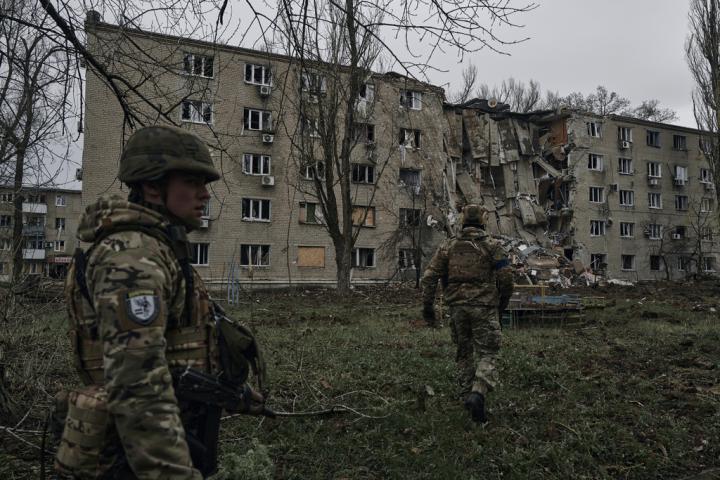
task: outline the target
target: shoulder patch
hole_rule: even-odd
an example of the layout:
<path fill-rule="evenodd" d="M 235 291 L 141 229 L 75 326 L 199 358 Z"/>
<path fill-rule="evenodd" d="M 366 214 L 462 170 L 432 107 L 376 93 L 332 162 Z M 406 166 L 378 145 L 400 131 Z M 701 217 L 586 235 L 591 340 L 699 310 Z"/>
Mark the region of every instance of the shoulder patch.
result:
<path fill-rule="evenodd" d="M 141 326 L 148 326 L 157 318 L 160 312 L 160 300 L 153 290 L 135 290 L 127 293 L 125 304 L 125 310 L 128 319 Z"/>

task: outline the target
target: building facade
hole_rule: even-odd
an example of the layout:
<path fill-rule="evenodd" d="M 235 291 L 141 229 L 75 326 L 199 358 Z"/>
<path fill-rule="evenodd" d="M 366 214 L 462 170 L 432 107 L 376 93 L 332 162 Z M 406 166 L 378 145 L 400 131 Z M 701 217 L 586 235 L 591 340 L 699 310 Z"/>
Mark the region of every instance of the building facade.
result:
<path fill-rule="evenodd" d="M 81 210 L 81 192 L 77 190 L 25 187 L 23 191 L 22 217 L 23 221 L 22 229 L 23 241 L 22 247 L 23 273 L 29 275 L 47 276 L 59 279 L 65 277 L 73 253 L 78 243 L 76 236 Z M 12 275 L 13 255 L 13 245 L 12 238 L 14 222 L 13 213 L 16 192 L 10 187 L 0 187 L 0 281 L 9 281 Z"/>

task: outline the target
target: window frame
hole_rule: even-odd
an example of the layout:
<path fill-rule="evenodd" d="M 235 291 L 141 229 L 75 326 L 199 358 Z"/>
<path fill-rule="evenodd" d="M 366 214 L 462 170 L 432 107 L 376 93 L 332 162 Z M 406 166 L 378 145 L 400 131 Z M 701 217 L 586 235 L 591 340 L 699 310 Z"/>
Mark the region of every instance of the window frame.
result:
<path fill-rule="evenodd" d="M 589 171 L 604 172 L 604 155 L 600 154 L 592 153 L 588 153 L 588 159 L 587 166 Z"/>
<path fill-rule="evenodd" d="M 621 262 L 621 271 L 630 271 L 628 272 L 636 271 L 636 255 L 632 254 L 621 254 L 620 258 Z M 625 264 L 626 259 L 629 259 L 631 264 L 628 268 Z"/>
<path fill-rule="evenodd" d="M 663 224 L 647 224 L 648 236 L 648 240 L 662 240 L 663 236 Z"/>
<path fill-rule="evenodd" d="M 604 187 L 600 186 L 589 186 L 589 202 L 592 203 L 598 203 L 596 204 L 604 203 L 605 197 Z M 594 193 L 599 194 L 599 199 L 593 199 L 594 197 L 598 197 L 598 195 L 593 195 Z"/>
<path fill-rule="evenodd" d="M 200 124 L 212 125 L 214 121 L 214 111 L 212 102 L 207 102 L 199 100 L 185 99 L 181 101 L 180 118 L 182 122 Z M 205 118 L 206 113 L 206 108 L 209 108 L 210 119 L 206 121 Z M 188 117 L 186 117 L 186 112 L 188 113 Z"/>
<path fill-rule="evenodd" d="M 631 127 L 622 126 L 618 126 L 618 140 L 621 141 L 625 141 L 631 143 L 633 142 L 632 137 L 633 139 L 633 128 Z"/>
<path fill-rule="evenodd" d="M 626 157 L 618 157 L 618 173 L 621 175 L 633 175 L 634 173 L 633 162 L 632 158 Z M 622 168 L 627 166 L 627 169 Z"/>
<path fill-rule="evenodd" d="M 273 130 L 273 118 L 272 111 L 270 110 L 259 109 L 250 107 L 244 107 L 243 114 L 243 129 L 246 130 L 256 132 L 267 132 Z M 256 123 L 257 123 L 258 128 L 253 128 L 253 114 L 259 115 Z"/>
<path fill-rule="evenodd" d="M 661 209 L 663 208 L 662 203 L 662 194 L 658 192 L 648 192 L 648 208 L 651 209 Z M 650 199 L 657 198 L 657 204 L 653 206 L 653 202 Z"/>
<path fill-rule="evenodd" d="M 266 199 L 251 197 L 242 197 L 241 202 L 241 215 L 242 221 L 251 222 L 257 222 L 268 223 L 272 221 L 272 203 L 270 199 Z M 258 207 L 259 217 L 255 217 L 253 214 L 256 209 L 252 207 L 256 203 L 258 203 Z M 267 207 L 267 218 L 263 218 L 265 211 L 265 204 Z M 249 211 L 249 215 L 245 216 L 246 210 L 246 204 Z"/>
<path fill-rule="evenodd" d="M 590 219 L 590 237 L 600 237 L 606 235 L 606 230 L 607 226 L 605 220 L 597 219 Z"/>
<path fill-rule="evenodd" d="M 375 170 L 375 166 L 370 164 L 353 162 L 351 165 L 352 169 L 351 178 L 351 182 L 355 184 L 361 184 L 374 185 L 376 181 Z M 362 171 L 364 168 L 364 176 Z"/>
<path fill-rule="evenodd" d="M 183 52 L 183 72 L 185 75 L 213 79 L 214 77 L 215 64 L 214 59 L 214 55 L 207 55 L 197 54 L 190 52 Z M 201 58 L 200 69 L 200 73 L 195 73 L 196 62 L 196 58 Z M 211 75 L 206 75 L 208 59 L 210 60 L 210 68 L 213 70 Z M 187 61 L 189 56 L 193 59 L 189 62 Z M 190 70 L 187 69 L 189 65 Z"/>
<path fill-rule="evenodd" d="M 271 267 L 271 245 L 269 244 L 246 243 L 240 245 L 240 254 L 239 265 L 244 268 L 254 268 L 258 267 L 267 268 Z M 243 255 L 247 258 L 248 262 L 243 264 Z M 257 260 L 261 263 L 254 263 L 253 260 Z M 267 263 L 262 263 L 264 259 L 266 259 Z M 266 248 L 266 252 L 262 251 Z"/>
<path fill-rule="evenodd" d="M 686 151 L 688 150 L 687 145 L 687 137 L 688 136 L 684 135 L 673 134 L 673 150 L 678 151 Z"/>
<path fill-rule="evenodd" d="M 661 140 L 660 136 L 661 132 L 656 130 L 646 129 L 646 145 L 655 148 L 661 148 Z"/>
<path fill-rule="evenodd" d="M 634 229 L 635 223 L 633 222 L 620 222 L 620 238 L 634 238 Z"/>
<path fill-rule="evenodd" d="M 243 156 L 242 173 L 246 175 L 255 176 L 263 176 L 271 174 L 271 166 L 272 156 L 270 155 L 255 153 L 244 153 Z M 254 173 L 254 167 L 256 159 L 259 167 L 260 173 Z M 248 163 L 249 159 L 250 170 L 247 169 Z"/>
<path fill-rule="evenodd" d="M 689 207 L 689 196 L 687 195 L 675 195 L 675 210 L 678 211 L 688 211 Z M 684 198 L 684 203 L 683 201 Z"/>
<path fill-rule="evenodd" d="M 588 136 L 592 138 L 602 138 L 602 122 L 594 121 L 586 122 L 586 127 Z"/>
<path fill-rule="evenodd" d="M 376 268 L 377 264 L 377 261 L 375 248 L 363 247 L 356 247 L 352 249 L 351 258 L 351 268 L 359 268 L 363 269 Z M 365 253 L 365 260 L 367 260 L 367 255 L 369 252 L 372 256 L 372 265 L 361 265 L 360 261 L 362 257 L 362 253 Z"/>
<path fill-rule="evenodd" d="M 407 89 L 400 89 L 400 106 L 413 110 L 419 111 L 422 110 L 423 96 L 423 92 L 415 90 Z"/>
<path fill-rule="evenodd" d="M 269 86 L 273 86 L 273 80 L 272 67 L 268 65 L 264 65 L 245 62 L 244 73 L 244 82 L 250 85 Z M 259 82 L 255 80 L 255 74 L 257 68 L 261 69 L 261 79 Z M 250 79 L 248 79 L 248 73 L 250 73 Z"/>
<path fill-rule="evenodd" d="M 618 195 L 618 201 L 620 206 L 625 207 L 635 207 L 634 198 L 634 190 L 619 190 Z M 629 203 L 627 202 L 629 199 Z"/>

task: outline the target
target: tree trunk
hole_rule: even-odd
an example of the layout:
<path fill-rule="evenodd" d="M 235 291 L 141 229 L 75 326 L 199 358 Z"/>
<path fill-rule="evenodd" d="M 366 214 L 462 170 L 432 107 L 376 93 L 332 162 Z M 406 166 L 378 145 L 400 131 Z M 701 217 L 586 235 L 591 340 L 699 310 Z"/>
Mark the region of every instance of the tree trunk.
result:
<path fill-rule="evenodd" d="M 341 295 L 349 294 L 351 285 L 350 276 L 352 265 L 351 259 L 352 257 L 352 246 L 347 240 L 335 242 L 336 261 L 337 273 L 337 292 Z"/>
<path fill-rule="evenodd" d="M 22 206 L 24 199 L 23 188 L 22 190 L 24 167 L 24 150 L 18 148 L 16 156 L 13 191 L 15 192 L 14 201 L 13 228 L 12 244 L 13 252 L 12 285 L 15 288 L 20 282 L 22 273 L 23 253 L 23 240 L 22 229 L 23 225 L 22 218 Z"/>

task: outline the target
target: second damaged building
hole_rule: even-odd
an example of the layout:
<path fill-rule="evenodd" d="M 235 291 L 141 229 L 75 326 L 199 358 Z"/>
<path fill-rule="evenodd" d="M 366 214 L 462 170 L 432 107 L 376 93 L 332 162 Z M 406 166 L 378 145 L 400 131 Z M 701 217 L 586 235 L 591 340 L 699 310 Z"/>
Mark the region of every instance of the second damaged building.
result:
<path fill-rule="evenodd" d="M 449 129 L 446 137 L 448 189 L 451 204 L 481 203 L 490 211 L 489 232 L 505 240 L 505 245 L 515 262 L 520 277 L 532 283 L 542 280 L 568 285 L 574 282 L 587 283 L 603 278 L 624 281 L 681 278 L 692 272 L 714 273 L 717 249 L 712 239 L 718 225 L 713 211 L 715 196 L 707 165 L 699 149 L 699 131 L 618 116 L 603 117 L 567 111 L 510 112 L 507 105 L 476 99 L 459 105 L 445 105 Z M 647 141 L 633 143 L 633 134 Z"/>

